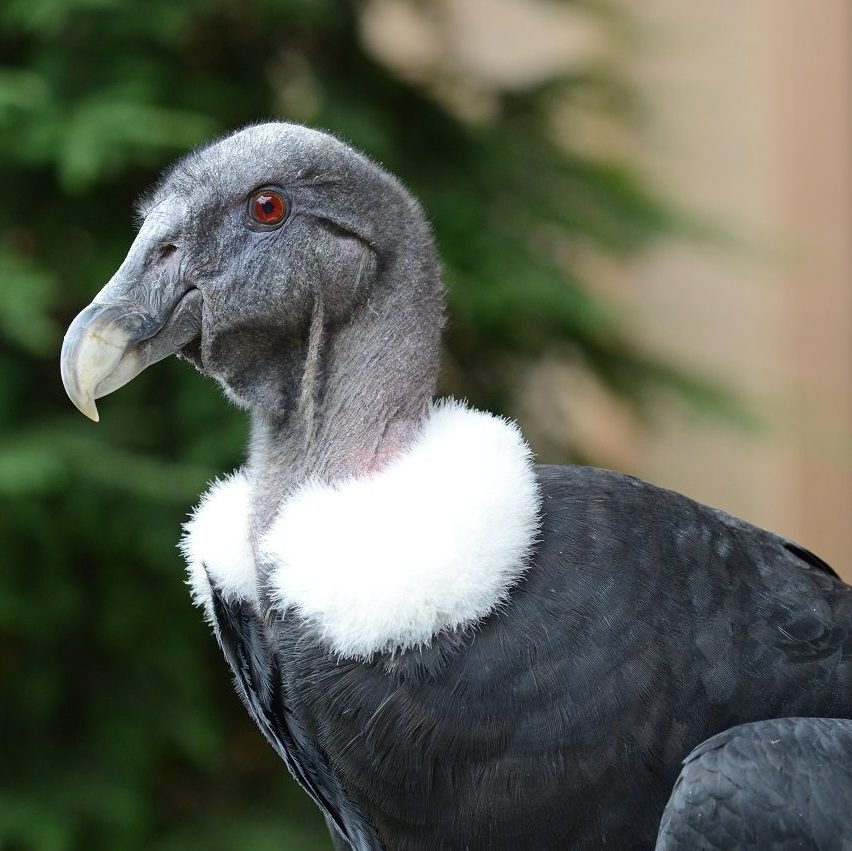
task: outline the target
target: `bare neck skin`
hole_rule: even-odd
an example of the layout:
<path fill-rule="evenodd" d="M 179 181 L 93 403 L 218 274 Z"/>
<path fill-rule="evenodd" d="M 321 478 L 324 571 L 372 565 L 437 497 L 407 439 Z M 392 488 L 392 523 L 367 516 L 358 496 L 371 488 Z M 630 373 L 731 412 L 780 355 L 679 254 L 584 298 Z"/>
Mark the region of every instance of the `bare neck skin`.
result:
<path fill-rule="evenodd" d="M 275 516 L 285 496 L 305 480 L 315 477 L 327 482 L 373 473 L 407 450 L 415 438 L 435 389 L 439 365 L 443 309 L 440 283 L 430 263 L 415 269 L 403 260 L 386 268 L 367 302 L 345 325 L 329 328 L 321 302 L 314 305 L 310 329 L 303 350 L 298 404 L 289 410 L 252 410 L 248 469 L 253 485 L 252 536 L 255 547 Z M 422 286 L 412 286 L 410 275 L 423 279 Z"/>

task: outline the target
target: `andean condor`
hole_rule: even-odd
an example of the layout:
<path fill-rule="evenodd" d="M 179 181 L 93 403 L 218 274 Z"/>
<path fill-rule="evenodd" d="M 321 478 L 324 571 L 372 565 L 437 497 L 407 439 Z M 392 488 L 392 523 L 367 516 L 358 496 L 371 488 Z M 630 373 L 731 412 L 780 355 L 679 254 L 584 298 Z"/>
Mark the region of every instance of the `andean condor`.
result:
<path fill-rule="evenodd" d="M 270 123 L 244 129 L 180 160 L 142 204 L 143 224 L 121 268 L 67 330 L 61 369 L 67 393 L 81 411 L 96 420 L 95 401 L 168 354 L 179 353 L 215 381 L 252 418 L 248 462 L 202 497 L 182 540 L 194 597 L 212 624 L 249 712 L 299 783 L 321 809 L 339 849 L 651 849 L 662 848 L 841 848 L 852 834 L 852 690 L 852 590 L 821 560 L 790 541 L 674 493 L 613 472 L 582 467 L 537 466 L 515 424 L 454 401 L 434 402 L 444 304 L 440 265 L 424 211 L 395 178 L 330 135 L 292 124 Z"/>

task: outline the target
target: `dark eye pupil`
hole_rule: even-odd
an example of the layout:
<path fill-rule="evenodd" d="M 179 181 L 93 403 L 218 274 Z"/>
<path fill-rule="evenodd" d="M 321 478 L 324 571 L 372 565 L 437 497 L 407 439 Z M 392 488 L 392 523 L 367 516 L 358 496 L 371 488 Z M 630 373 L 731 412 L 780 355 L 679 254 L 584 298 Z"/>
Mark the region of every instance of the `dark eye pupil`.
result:
<path fill-rule="evenodd" d="M 267 200 L 262 203 L 262 209 L 264 213 L 268 215 L 273 213 L 275 209 L 275 206 L 271 200 Z"/>

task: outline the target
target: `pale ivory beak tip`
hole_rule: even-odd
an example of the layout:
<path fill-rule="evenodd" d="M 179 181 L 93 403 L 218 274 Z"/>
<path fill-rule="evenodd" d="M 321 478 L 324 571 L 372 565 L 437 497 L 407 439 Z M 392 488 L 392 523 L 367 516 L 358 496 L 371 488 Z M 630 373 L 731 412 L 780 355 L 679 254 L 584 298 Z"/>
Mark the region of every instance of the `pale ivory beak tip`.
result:
<path fill-rule="evenodd" d="M 78 406 L 80 411 L 88 418 L 95 423 L 99 423 L 99 414 L 94 400 L 92 400 L 83 405 Z"/>
<path fill-rule="evenodd" d="M 82 392 L 77 381 L 64 382 L 67 394 L 76 408 L 89 419 L 95 422 L 99 422 L 99 415 L 95 401 L 93 397 L 90 393 Z"/>

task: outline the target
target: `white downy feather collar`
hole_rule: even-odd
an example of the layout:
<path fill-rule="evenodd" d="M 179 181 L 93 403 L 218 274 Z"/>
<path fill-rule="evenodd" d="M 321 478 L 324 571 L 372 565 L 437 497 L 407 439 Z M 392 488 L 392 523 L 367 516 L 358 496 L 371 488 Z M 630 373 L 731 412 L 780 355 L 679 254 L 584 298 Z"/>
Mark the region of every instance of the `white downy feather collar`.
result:
<path fill-rule="evenodd" d="M 538 527 L 540 499 L 529 449 L 515 423 L 448 401 L 433 405 L 412 448 L 378 473 L 331 484 L 309 480 L 287 498 L 261 544 L 263 558 L 273 566 L 267 587 L 277 608 L 294 610 L 318 631 L 324 641 L 340 656 L 367 659 L 375 653 L 421 647 L 442 631 L 474 625 L 500 605 L 525 570 Z M 257 598 L 255 568 L 248 536 L 250 485 L 242 472 L 212 486 L 188 523 L 181 546 L 188 562 L 190 582 L 196 602 L 209 607 L 210 593 L 204 566 L 225 598 Z"/>

